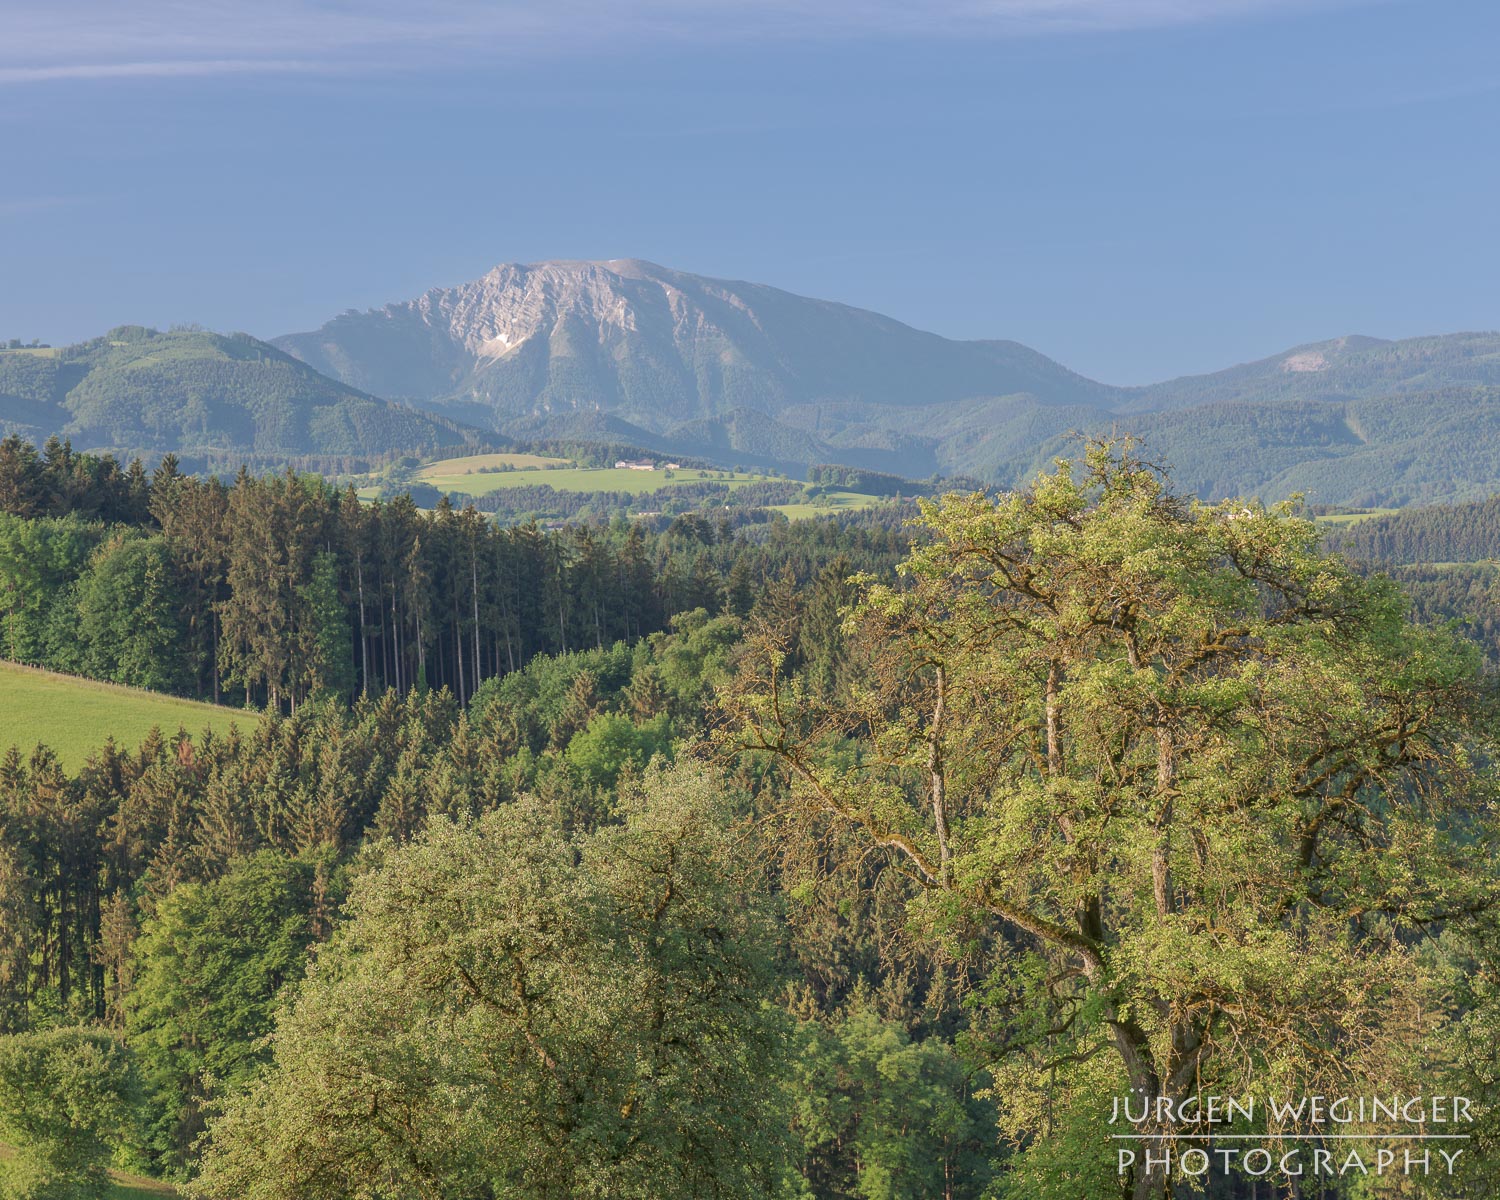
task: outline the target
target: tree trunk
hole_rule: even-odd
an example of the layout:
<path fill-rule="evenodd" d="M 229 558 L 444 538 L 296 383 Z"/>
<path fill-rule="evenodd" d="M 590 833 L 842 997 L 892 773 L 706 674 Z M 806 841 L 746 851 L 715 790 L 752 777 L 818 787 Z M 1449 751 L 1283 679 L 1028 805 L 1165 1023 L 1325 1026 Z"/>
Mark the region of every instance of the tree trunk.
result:
<path fill-rule="evenodd" d="M 472 681 L 473 687 L 477 690 L 481 677 L 480 644 L 480 622 L 478 600 L 477 565 L 477 548 L 471 538 L 471 585 L 473 632 L 473 662 Z"/>
<path fill-rule="evenodd" d="M 361 652 L 361 695 L 369 695 L 369 663 L 368 640 L 365 613 L 365 604 L 362 574 L 362 561 L 356 557 L 356 572 L 358 604 L 359 635 Z"/>
<path fill-rule="evenodd" d="M 454 641 L 454 653 L 457 681 L 457 696 L 460 706 L 466 703 L 466 691 L 464 661 L 464 651 L 456 588 L 453 595 Z"/>
<path fill-rule="evenodd" d="M 942 886 L 947 887 L 951 882 L 949 831 L 946 807 L 945 782 L 942 742 L 946 700 L 946 668 L 940 664 L 936 667 L 936 697 L 930 730 L 928 764 L 931 789 L 931 802 L 935 827 L 939 845 L 940 879 Z"/>
<path fill-rule="evenodd" d="M 1192 1094 L 1197 1082 L 1197 1070 L 1204 1044 L 1202 1032 L 1189 1022 L 1174 1020 L 1164 1062 L 1158 1062 L 1144 1029 L 1128 1018 L 1110 1018 L 1108 1022 L 1134 1096 L 1149 1100 L 1153 1108 L 1146 1121 L 1133 1125 L 1137 1134 L 1170 1135 L 1179 1132 L 1175 1122 L 1157 1120 L 1156 1100 L 1161 1096 L 1170 1100 L 1174 1109 Z M 1148 1154 L 1163 1160 L 1175 1140 L 1170 1136 L 1145 1138 L 1134 1143 L 1137 1155 L 1131 1187 L 1131 1200 L 1160 1200 L 1171 1195 L 1169 1173 L 1162 1161 L 1147 1166 Z"/>

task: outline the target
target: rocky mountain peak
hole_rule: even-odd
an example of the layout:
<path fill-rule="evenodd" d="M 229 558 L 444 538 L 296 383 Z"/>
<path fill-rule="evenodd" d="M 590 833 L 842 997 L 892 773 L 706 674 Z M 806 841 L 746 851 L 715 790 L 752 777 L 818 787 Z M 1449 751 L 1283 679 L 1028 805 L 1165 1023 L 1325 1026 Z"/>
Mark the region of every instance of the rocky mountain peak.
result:
<path fill-rule="evenodd" d="M 867 311 L 790 294 L 764 285 L 708 278 L 629 258 L 604 261 L 553 261 L 500 264 L 478 279 L 365 314 L 345 314 L 316 331 L 277 339 L 278 345 L 327 373 L 379 395 L 489 407 L 501 429 L 508 420 L 548 413 L 600 409 L 656 430 L 745 408 L 774 415 L 790 407 L 851 402 L 918 406 L 972 397 L 1026 393 L 1043 403 L 1098 403 L 1112 392 L 1015 343 L 950 341 Z"/>

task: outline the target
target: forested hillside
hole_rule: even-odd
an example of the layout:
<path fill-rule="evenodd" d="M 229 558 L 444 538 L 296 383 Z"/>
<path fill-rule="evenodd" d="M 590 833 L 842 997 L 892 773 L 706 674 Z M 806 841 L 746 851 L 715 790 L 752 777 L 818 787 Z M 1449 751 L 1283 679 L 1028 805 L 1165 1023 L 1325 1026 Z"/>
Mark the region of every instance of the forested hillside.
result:
<path fill-rule="evenodd" d="M 19 433 L 40 441 L 51 436 L 69 437 L 84 446 L 126 453 L 250 452 L 270 455 L 410 453 L 464 441 L 467 430 L 452 421 L 378 399 L 327 378 L 270 345 L 243 334 L 221 335 L 198 330 L 159 331 L 126 325 L 92 341 L 47 352 L 0 350 L 0 433 Z"/>
<path fill-rule="evenodd" d="M 371 502 L 294 473 L 209 481 L 10 442 L 0 445 L 0 590 L 9 655 L 187 694 L 231 696 L 264 712 L 253 730 L 151 734 L 140 747 L 104 743 L 75 771 L 43 745 L 0 755 L 0 1135 L 17 1149 L 3 1176 L 97 1190 L 105 1162 L 184 1182 L 210 1200 L 350 1200 L 358 1196 L 797 1200 L 1158 1200 L 1183 1171 L 1118 1159 L 1108 1120 L 1115 1097 L 1265 1092 L 1465 1095 L 1477 1117 L 1457 1175 L 1404 1180 L 1412 1197 L 1488 1198 L 1500 1176 L 1496 1041 L 1493 689 L 1474 646 L 1371 574 L 1323 552 L 1319 527 L 1295 510 L 1186 504 L 1128 444 L 1102 443 L 1014 493 L 925 499 L 915 527 L 862 518 L 735 525 L 720 516 L 500 529 L 473 510 Z M 1161 1113 L 1131 1125 L 1179 1152 L 1204 1144 L 1201 1128 Z M 1211 1200 L 1243 1200 L 1265 1184 L 1239 1161 L 1205 1182 Z M 819 485 L 898 486 L 823 467 Z M 1365 1195 L 1337 1176 L 1320 1180 L 1326 1198 Z M 1271 1137 L 1262 1122 L 1235 1120 L 1235 1138 Z"/>
<path fill-rule="evenodd" d="M 230 484 L 180 475 L 170 457 L 148 478 L 137 464 L 123 475 L 108 462 L 53 446 L 44 457 L 13 438 L 0 449 L 0 591 L 6 607 L 5 654 L 17 661 L 158 690 L 290 709 L 321 692 L 346 700 L 355 695 L 445 686 L 465 703 L 485 679 L 518 669 L 536 655 L 609 645 L 666 628 L 672 616 L 699 608 L 745 614 L 773 580 L 804 582 L 841 554 L 850 570 L 893 566 L 904 539 L 877 524 L 867 529 L 776 524 L 754 543 L 723 518 L 686 514 L 655 535 L 636 523 L 578 524 L 550 533 L 531 525 L 501 528 L 444 502 L 429 516 L 406 498 L 368 504 L 311 476 L 239 476 Z"/>
<path fill-rule="evenodd" d="M 1415 508 L 1395 514 L 1372 517 L 1328 533 L 1328 544 L 1361 561 L 1383 564 L 1475 563 L 1500 560 L 1500 493 L 1486 500 L 1465 504 Z"/>
<path fill-rule="evenodd" d="M 715 280 L 629 260 L 504 265 L 479 280 L 365 313 L 347 312 L 316 331 L 261 342 L 246 335 L 124 326 L 77 346 L 0 348 L 0 431 L 154 459 L 168 451 L 197 468 L 219 470 L 250 460 L 260 469 L 370 470 L 371 463 L 331 467 L 334 458 L 390 461 L 478 441 L 568 444 L 594 454 L 629 447 L 716 466 L 748 465 L 800 477 L 821 462 L 922 480 L 936 476 L 1018 487 L 1084 436 L 1138 435 L 1182 488 L 1208 500 L 1249 495 L 1273 502 L 1299 492 L 1318 505 L 1395 506 L 1477 500 L 1500 488 L 1500 334 L 1465 333 L 1391 341 L 1353 336 L 1309 345 L 1215 373 L 1129 389 L 1096 383 L 1015 342 L 949 340 L 872 313 L 748 283 Z M 560 519 L 577 516 L 576 506 L 539 494 L 525 511 Z"/>
<path fill-rule="evenodd" d="M 1491 669 L 1500 669 L 1500 495 L 1487 500 L 1459 505 L 1420 507 L 1331 527 L 1325 533 L 1325 544 L 1368 569 L 1390 574 L 1410 599 L 1416 617 L 1425 622 L 1454 621 L 1479 648 Z"/>
<path fill-rule="evenodd" d="M 1324 401 L 1415 394 L 1453 388 L 1492 388 L 1500 386 L 1500 334 L 1491 331 L 1396 339 L 1350 336 L 1299 346 L 1270 357 L 1206 375 L 1189 376 L 1137 389 L 1115 408 L 1121 412 L 1167 411 L 1211 405 L 1281 400 Z"/>

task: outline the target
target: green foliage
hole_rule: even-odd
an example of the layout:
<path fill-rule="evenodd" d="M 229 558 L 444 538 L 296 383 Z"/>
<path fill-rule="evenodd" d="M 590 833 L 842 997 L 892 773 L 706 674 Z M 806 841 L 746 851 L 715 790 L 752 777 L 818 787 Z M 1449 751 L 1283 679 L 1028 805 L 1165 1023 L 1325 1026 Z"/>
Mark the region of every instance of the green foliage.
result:
<path fill-rule="evenodd" d="M 955 496 L 923 507 L 927 534 L 904 565 L 905 587 L 869 580 L 851 626 L 862 661 L 861 685 L 834 697 L 784 673 L 791 659 L 787 636 L 770 628 L 730 703 L 741 745 L 774 755 L 809 808 L 923 881 L 915 926 L 954 952 L 980 953 L 995 936 L 990 984 L 976 1013 L 976 1044 L 1025 1055 L 1064 1090 L 1097 1054 L 1112 1053 L 1127 1084 L 1151 1096 L 1198 1088 L 1229 1095 L 1250 1088 L 1420 1087 L 1410 1049 L 1432 1035 L 1435 979 L 1406 939 L 1491 904 L 1497 884 L 1484 839 L 1492 835 L 1491 777 L 1475 754 L 1476 654 L 1448 633 L 1409 626 L 1396 590 L 1320 553 L 1315 525 L 1288 508 L 1184 503 L 1126 448 L 1104 443 L 1009 497 Z M 1137 1196 L 1159 1195 L 1166 1180 L 1139 1173 Z"/>
<path fill-rule="evenodd" d="M 5 623 L 0 632 L 0 650 L 12 661 L 43 663 L 47 658 L 51 628 L 58 611 L 57 598 L 83 571 L 88 558 L 104 534 L 103 528 L 74 516 L 31 520 L 0 513 L 0 619 Z"/>
<path fill-rule="evenodd" d="M 927 485 L 895 475 L 835 464 L 816 464 L 809 467 L 807 476 L 810 482 L 823 490 L 856 492 L 874 496 L 911 496 L 928 494 L 930 489 Z"/>
<path fill-rule="evenodd" d="M 1043 1070 L 1037 1057 L 1025 1054 L 1006 1057 L 994 1063 L 992 1095 L 1000 1111 L 1000 1137 L 1014 1148 L 991 1194 L 999 1200 L 1075 1200 L 1079 1197 L 1114 1197 L 1122 1194 L 1117 1157 L 1118 1143 L 1111 1141 L 1108 1132 L 1114 1097 L 1126 1094 L 1127 1082 L 1120 1062 L 1102 1053 L 1082 1062 L 1070 1063 L 1068 1071 Z M 1212 1179 L 1213 1195 L 1237 1196 L 1236 1180 Z"/>
<path fill-rule="evenodd" d="M 270 1053 L 262 1040 L 271 1030 L 273 1011 L 282 988 L 300 978 L 315 934 L 317 908 L 327 912 L 337 894 L 316 895 L 320 869 L 313 862 L 264 851 L 232 864 L 227 874 L 206 884 L 187 882 L 175 888 L 146 920 L 132 950 L 131 989 L 125 1003 L 126 1028 L 147 1087 L 153 1119 L 146 1136 L 146 1149 L 155 1169 L 182 1176 L 190 1166 L 193 1144 L 202 1131 L 206 1098 L 245 1086 Z"/>
<path fill-rule="evenodd" d="M 49 437 L 42 454 L 14 433 L 0 440 L 0 513 L 24 517 L 77 515 L 85 519 L 138 521 L 145 520 L 148 482 L 140 460 L 134 460 L 124 472 L 112 455 L 97 456 L 74 453 L 70 443 Z"/>
<path fill-rule="evenodd" d="M 67 629 L 53 628 L 51 661 L 77 666 L 84 675 L 154 691 L 179 691 L 188 684 L 188 674 L 177 650 L 184 634 L 179 618 L 181 603 L 170 553 L 163 538 L 118 534 L 99 547 L 75 586 L 76 624 Z M 68 664 L 70 647 L 77 660 Z"/>
<path fill-rule="evenodd" d="M 589 783 L 602 788 L 612 787 L 626 768 L 640 769 L 656 755 L 670 747 L 669 719 L 664 712 L 642 726 L 619 714 L 600 713 L 591 720 L 587 727 L 569 741 L 565 756 L 569 764 Z"/>
<path fill-rule="evenodd" d="M 1320 552 L 1317 528 L 1295 509 L 1189 503 L 1131 455 L 1096 448 L 1019 495 L 928 504 L 914 542 L 874 525 L 743 526 L 694 512 L 667 523 L 498 530 L 471 511 L 371 505 L 298 475 L 202 484 L 166 464 L 146 486 L 149 517 L 124 527 L 50 514 L 7 525 L 18 627 L 89 671 L 146 671 L 154 644 L 186 674 L 172 686 L 208 691 L 217 665 L 279 707 L 244 732 L 101 747 L 73 774 L 51 753 L 0 756 L 0 1029 L 22 1032 L 93 1019 L 127 1031 L 146 1083 L 144 1151 L 152 1168 L 192 1177 L 206 1119 L 215 1134 L 203 1186 L 207 1197 L 514 1196 L 1078 1197 L 1119 1192 L 1102 1115 L 1124 1087 L 1405 1088 L 1420 1077 L 1492 1104 L 1494 1012 L 1491 720 L 1473 653 L 1447 632 L 1412 627 L 1396 588 Z M 1461 571 L 1414 602 L 1424 620 L 1483 600 L 1484 577 Z M 45 677 L 3 668 L 0 719 L 9 731 L 43 693 L 4 685 Z M 700 773 L 698 737 L 731 730 L 724 776 Z M 80 711 L 97 686 L 72 681 L 63 704 Z"/>
<path fill-rule="evenodd" d="M 995 1136 L 995 1114 L 992 1106 L 975 1096 L 965 1067 L 948 1043 L 940 1039 L 915 1042 L 901 1025 L 880 1018 L 866 1005 L 858 1004 L 832 1027 L 809 1021 L 799 1028 L 791 1082 L 793 1131 L 800 1144 L 796 1196 L 869 1200 L 924 1200 L 929 1197 L 975 1200 L 984 1194 L 991 1175 Z"/>
<path fill-rule="evenodd" d="M 0 1194 L 10 1200 L 94 1200 L 106 1187 L 106 1166 L 114 1148 L 132 1136 L 138 1085 L 130 1056 L 122 1044 L 106 1031 L 82 1028 L 58 1028 L 0 1037 L 0 1137 L 16 1146 L 16 1157 L 0 1166 Z"/>
<path fill-rule="evenodd" d="M 35 516 L 24 497 L 0 518 L 0 653 L 19 661 L 219 699 L 226 687 L 243 689 L 244 704 L 292 708 L 322 692 L 339 697 L 444 686 L 467 704 L 486 679 L 516 671 L 536 656 L 604 647 L 665 629 L 673 616 L 698 610 L 748 612 L 759 584 L 783 564 L 803 579 L 840 555 L 859 567 L 895 562 L 902 540 L 883 528 L 819 530 L 755 526 L 753 541 L 724 518 L 685 514 L 659 535 L 625 521 L 545 532 L 532 525 L 504 529 L 443 501 L 432 514 L 419 513 L 408 497 L 369 506 L 311 476 L 236 477 L 232 485 L 184 477 L 169 455 L 148 481 L 136 465 L 121 481 L 132 522 L 124 528 L 81 519 L 100 506 L 61 485 L 96 461 L 49 442 L 45 486 L 63 488 L 49 505 L 67 516 Z M 9 440 L 0 445 L 0 500 L 7 492 L 6 460 L 19 480 L 29 446 Z"/>
<path fill-rule="evenodd" d="M 466 826 L 438 821 L 406 849 L 385 851 L 355 883 L 344 925 L 277 1029 L 274 1069 L 213 1123 L 200 1193 L 237 1200 L 392 1193 L 688 1198 L 763 1195 L 777 1167 L 775 1088 L 778 1024 L 766 1007 L 760 920 L 752 906 L 730 904 L 725 875 L 731 848 L 707 778 L 656 775 L 628 805 L 627 824 L 569 843 L 534 802 L 510 804 Z"/>
<path fill-rule="evenodd" d="M 1500 932 L 1492 918 L 1481 921 L 1477 928 L 1447 931 L 1428 948 L 1428 956 L 1448 988 L 1445 1000 L 1453 1018 L 1439 1034 L 1437 1049 L 1442 1066 L 1432 1087 L 1472 1100 L 1478 1121 L 1465 1131 L 1471 1134 L 1455 1180 L 1430 1180 L 1421 1195 L 1437 1198 L 1445 1195 L 1492 1196 L 1500 1189 Z"/>
<path fill-rule="evenodd" d="M 347 607 L 340 594 L 338 557 L 329 550 L 313 555 L 309 580 L 297 588 L 298 599 L 303 607 L 307 627 L 306 652 L 302 657 L 302 687 L 309 694 L 329 692 L 342 699 L 350 697 L 355 689 L 356 671 Z"/>

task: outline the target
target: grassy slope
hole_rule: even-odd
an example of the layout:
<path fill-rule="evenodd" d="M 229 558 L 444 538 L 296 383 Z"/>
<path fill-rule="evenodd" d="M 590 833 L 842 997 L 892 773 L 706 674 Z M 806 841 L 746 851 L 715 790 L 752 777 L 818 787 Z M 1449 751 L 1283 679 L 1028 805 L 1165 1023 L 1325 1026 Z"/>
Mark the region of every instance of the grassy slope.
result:
<path fill-rule="evenodd" d="M 417 475 L 418 479 L 429 480 L 435 477 L 463 475 L 481 472 L 483 468 L 508 466 L 517 469 L 556 467 L 569 464 L 570 460 L 527 453 L 492 453 L 439 460 L 425 465 Z"/>
<path fill-rule="evenodd" d="M 700 480 L 698 470 L 685 469 L 673 471 L 673 478 L 668 479 L 664 471 L 643 471 L 609 468 L 562 468 L 545 470 L 517 470 L 508 472 L 467 474 L 459 472 L 436 474 L 424 469 L 418 478 L 443 492 L 455 491 L 476 497 L 502 489 L 545 484 L 559 491 L 612 491 L 639 495 L 667 487 L 699 482 L 726 482 L 731 488 L 749 483 L 765 481 L 768 477 L 738 473 L 720 479 L 726 472 L 708 471 L 706 480 Z"/>
<path fill-rule="evenodd" d="M 784 514 L 791 520 L 807 519 L 870 507 L 884 502 L 881 498 L 860 493 L 841 491 L 827 494 L 815 502 L 770 506 L 776 511 Z"/>
<path fill-rule="evenodd" d="M 0 753 L 16 744 L 25 754 L 41 742 L 55 750 L 66 769 L 76 769 L 110 736 L 120 747 L 134 749 L 154 726 L 173 734 L 181 727 L 197 735 L 207 726 L 224 733 L 232 722 L 247 730 L 260 719 L 257 712 L 215 706 L 116 685 L 85 680 L 0 662 Z"/>
<path fill-rule="evenodd" d="M 1376 517 L 1391 515 L 1401 510 L 1394 508 L 1376 508 L 1364 512 L 1354 513 L 1328 514 L 1322 515 L 1315 518 L 1318 524 L 1322 525 L 1346 527 Z"/>

